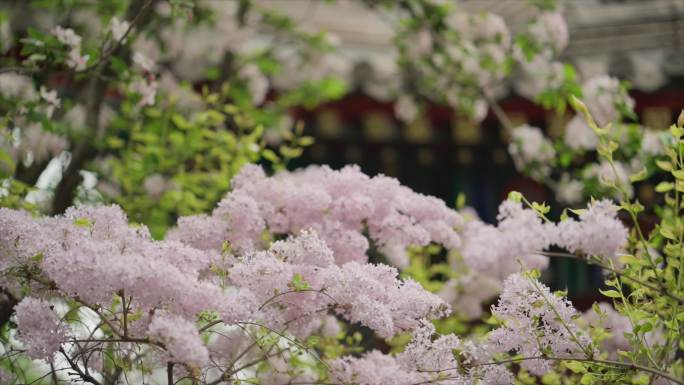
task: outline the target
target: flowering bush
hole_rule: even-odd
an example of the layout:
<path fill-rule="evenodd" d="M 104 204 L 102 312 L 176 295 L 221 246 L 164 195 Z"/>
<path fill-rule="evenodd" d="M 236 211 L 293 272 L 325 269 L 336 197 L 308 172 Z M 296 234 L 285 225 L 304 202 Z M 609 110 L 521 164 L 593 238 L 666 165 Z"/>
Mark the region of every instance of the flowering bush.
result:
<path fill-rule="evenodd" d="M 266 177 L 261 169 L 249 166 L 233 181 L 233 189 L 210 216 L 183 218 L 165 241 L 153 240 L 144 226 L 131 226 L 118 206 L 71 208 L 58 217 L 35 217 L 24 211 L 2 208 L 2 285 L 16 299 L 16 331 L 5 344 L 8 366 L 18 375 L 16 355 L 50 361 L 54 371 L 66 366 L 78 380 L 97 384 L 120 381 L 122 372 L 135 376 L 149 375 L 207 383 L 253 379 L 276 384 L 291 381 L 354 384 L 470 383 L 505 384 L 523 376 L 539 376 L 547 381 L 564 374 L 581 382 L 620 381 L 633 376 L 641 381 L 681 383 L 682 359 L 675 354 L 681 341 L 678 310 L 683 304 L 680 269 L 682 229 L 678 212 L 682 200 L 674 186 L 682 177 L 678 170 L 683 126 L 672 125 L 670 148 L 673 181 L 661 223 L 651 235 L 644 235 L 637 220 L 631 232 L 615 217 L 618 208 L 637 218 L 641 206 L 628 200 L 615 207 L 609 200 L 591 202 L 588 208 L 555 224 L 546 217 L 549 208 L 513 194 L 502 204 L 497 226 L 461 221 L 461 216 L 438 201 L 415 193 L 385 177 L 369 178 L 352 167 L 340 171 L 318 168 Z M 493 329 L 483 335 L 460 336 L 438 333 L 429 321 L 449 315 L 449 305 L 411 279 L 399 280 L 396 268 L 367 263 L 367 245 L 373 242 L 393 251 L 431 242 L 441 243 L 462 255 L 465 268 L 497 285 L 501 292 L 492 310 Z M 604 296 L 615 301 L 617 312 L 603 304 L 586 316 L 587 324 L 562 294 L 553 293 L 539 281 L 537 271 L 547 265 L 546 255 L 579 258 L 603 267 L 609 275 Z M 340 337 L 353 325 L 362 325 L 385 339 L 407 332 L 413 337 L 397 355 L 371 351 L 355 357 Z M 344 229 L 351 238 L 365 239 L 364 247 L 343 248 L 347 243 L 325 242 L 339 238 L 332 229 Z M 576 102 L 603 143 L 609 133 L 596 125 L 580 103 Z"/>
<path fill-rule="evenodd" d="M 343 93 L 333 65 L 308 73 L 297 70 L 324 63 L 335 39 L 299 30 L 293 21 L 254 1 L 235 3 L 144 0 L 103 4 L 39 1 L 17 5 L 16 15 L 29 14 L 40 22 L 30 29 L 0 13 L 3 51 L 0 94 L 3 122 L 0 227 L 0 286 L 8 311 L 2 313 L 0 383 L 37 383 L 274 384 L 406 385 L 429 384 L 684 384 L 682 324 L 684 320 L 684 227 L 681 214 L 684 189 L 684 113 L 668 132 L 654 133 L 623 121 L 633 118 L 633 104 L 621 82 L 606 76 L 589 79 L 580 87 L 571 68 L 555 60 L 568 43 L 568 31 L 557 9 L 540 2 L 540 13 L 514 37 L 497 15 L 464 15 L 435 0 L 363 2 L 369 6 L 393 10 L 402 17 L 397 37 L 401 67 L 419 75 L 417 94 L 399 97 L 396 113 L 411 121 L 420 111 L 413 99 L 431 96 L 479 118 L 491 107 L 511 134 L 510 152 L 518 168 L 557 190 L 559 200 L 574 204 L 553 219 L 550 208 L 513 192 L 500 206 L 496 224 L 487 224 L 434 198 L 417 193 L 390 177 L 364 175 L 356 165 L 334 170 L 324 165 L 288 172 L 283 166 L 312 141 L 286 119 L 287 108 L 313 105 Z M 554 144 L 535 126 L 513 127 L 494 101 L 498 86 L 515 69 L 525 80 L 527 95 L 561 112 L 569 101 L 578 115 L 569 122 L 575 133 Z M 603 302 L 580 314 L 562 292 L 552 292 L 540 279 L 551 258 L 574 258 L 604 269 Z M 632 197 L 635 183 L 657 177 L 662 203 L 652 209 L 660 221 L 650 230 L 639 221 L 645 208 Z M 54 159 L 64 169 L 47 207 L 39 207 L 32 187 Z M 260 28 L 276 38 L 266 48 L 253 51 L 241 43 Z M 49 6 L 72 7 L 63 23 L 53 23 Z M 449 263 L 424 266 L 432 253 L 448 253 Z M 96 174 L 97 188 L 80 182 Z"/>

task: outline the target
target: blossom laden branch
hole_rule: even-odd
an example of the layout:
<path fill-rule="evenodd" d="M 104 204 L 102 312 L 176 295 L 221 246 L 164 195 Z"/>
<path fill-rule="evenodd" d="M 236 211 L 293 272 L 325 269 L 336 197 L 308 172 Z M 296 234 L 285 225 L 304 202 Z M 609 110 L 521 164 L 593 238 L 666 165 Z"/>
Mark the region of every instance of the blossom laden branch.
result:
<path fill-rule="evenodd" d="M 594 358 L 578 357 L 561 357 L 543 356 L 523 357 L 516 357 L 508 359 L 478 364 L 474 364 L 473 366 L 482 366 L 501 365 L 532 360 L 570 361 L 592 363 L 605 366 L 610 366 L 624 368 L 639 371 L 646 372 L 681 385 L 684 385 L 684 379 L 677 378 L 668 373 L 646 366 L 638 364 L 612 360 L 606 360 Z"/>

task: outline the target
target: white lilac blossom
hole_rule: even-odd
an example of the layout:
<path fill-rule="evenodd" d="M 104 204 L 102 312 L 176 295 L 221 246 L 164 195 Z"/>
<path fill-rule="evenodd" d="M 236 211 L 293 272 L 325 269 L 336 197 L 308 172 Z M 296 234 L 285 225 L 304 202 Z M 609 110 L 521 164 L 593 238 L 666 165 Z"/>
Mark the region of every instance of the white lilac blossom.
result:
<path fill-rule="evenodd" d="M 572 205 L 581 202 L 584 195 L 584 185 L 581 180 L 574 179 L 566 173 L 564 173 L 561 178 L 556 184 L 552 186 L 555 193 L 556 200 L 561 203 Z"/>
<path fill-rule="evenodd" d="M 40 162 L 47 161 L 61 153 L 67 148 L 67 141 L 62 137 L 54 133 L 44 131 L 38 124 L 32 124 L 21 130 L 20 143 L 19 141 L 18 153 L 23 156 L 31 156 L 32 161 Z"/>
<path fill-rule="evenodd" d="M 575 115 L 568 123 L 565 128 L 564 135 L 564 142 L 570 149 L 577 150 L 595 150 L 599 142 L 598 137 L 594 131 L 589 126 L 584 118 L 580 115 Z"/>
<path fill-rule="evenodd" d="M 21 75 L 13 73 L 0 73 L 0 95 L 7 99 L 13 99 L 15 98 L 26 101 L 32 101 L 38 98 L 38 94 L 35 89 L 31 78 Z"/>
<path fill-rule="evenodd" d="M 153 72 L 155 68 L 155 62 L 149 58 L 144 54 L 140 52 L 135 52 L 133 56 L 133 62 L 143 70 L 147 72 Z"/>
<path fill-rule="evenodd" d="M 565 20 L 560 12 L 543 12 L 529 25 L 525 35 L 529 41 L 529 45 L 534 47 L 535 52 L 530 53 L 528 48 L 523 48 L 517 44 L 513 46 L 513 57 L 520 66 L 522 75 L 515 85 L 517 92 L 533 100 L 546 90 L 554 90 L 559 88 L 565 80 L 565 72 L 564 65 L 555 58 L 568 46 L 568 29 Z"/>
<path fill-rule="evenodd" d="M 405 248 L 410 245 L 426 245 L 432 242 L 441 244 L 448 248 L 455 248 L 461 243 L 457 231 L 463 222 L 461 216 L 438 199 L 416 193 L 403 186 L 395 179 L 381 175 L 372 178 L 362 173 L 358 167 L 349 166 L 337 171 L 324 167 L 312 167 L 294 172 L 282 172 L 268 178 L 260 167 L 251 165 L 245 167 L 233 180 L 233 189 L 219 204 L 211 216 L 186 217 L 179 220 L 177 228 L 170 231 L 169 238 L 187 242 L 199 248 L 219 250 L 227 239 L 235 249 L 242 250 L 259 249 L 263 230 L 276 234 L 296 234 L 302 230 L 314 229 L 333 251 L 337 265 L 352 261 L 366 262 L 370 239 L 377 247 L 395 251 L 397 246 Z"/>
<path fill-rule="evenodd" d="M 56 90 L 52 90 L 48 91 L 48 89 L 41 85 L 40 92 L 41 99 L 47 103 L 45 107 L 45 113 L 48 118 L 51 118 L 53 114 L 55 109 L 60 107 L 61 103 Z"/>
<path fill-rule="evenodd" d="M 414 121 L 417 116 L 419 112 L 418 107 L 415 102 L 410 96 L 406 95 L 401 95 L 397 100 L 394 105 L 394 110 L 395 114 L 402 122 L 406 123 L 410 123 Z"/>
<path fill-rule="evenodd" d="M 642 129 L 643 135 L 641 141 L 640 150 L 640 154 L 651 157 L 664 154 L 663 133 L 665 132 L 660 132 L 647 128 Z"/>
<path fill-rule="evenodd" d="M 156 102 L 156 97 L 158 84 L 157 81 L 152 79 L 148 80 L 143 79 L 139 79 L 131 83 L 129 87 L 130 91 L 139 94 L 141 98 L 138 104 L 140 107 L 149 106 L 153 106 Z"/>
<path fill-rule="evenodd" d="M 113 17 L 110 22 L 110 26 L 111 34 L 113 40 L 118 41 L 122 40 L 130 26 L 129 22 L 125 20 L 121 21 L 117 17 Z"/>
<path fill-rule="evenodd" d="M 74 30 L 70 28 L 64 28 L 60 26 L 57 26 L 52 29 L 51 33 L 63 44 L 69 47 L 66 62 L 67 66 L 77 71 L 81 71 L 85 69 L 90 55 L 83 55 L 81 52 L 81 45 L 82 37 L 74 32 Z"/>
<path fill-rule="evenodd" d="M 528 170 L 534 178 L 543 178 L 549 174 L 551 162 L 555 159 L 555 151 L 550 141 L 544 137 L 543 132 L 539 128 L 527 125 L 523 125 L 513 129 L 511 142 L 508 148 L 510 154 L 518 170 Z"/>
<path fill-rule="evenodd" d="M 170 104 L 176 109 L 192 116 L 192 114 L 200 111 L 206 106 L 201 96 L 196 92 L 187 84 L 180 84 L 178 80 L 170 71 L 163 71 L 159 79 L 159 91 L 163 94 L 168 96 L 168 100 L 164 101 Z"/>
<path fill-rule="evenodd" d="M 587 210 L 581 213 L 578 220 L 570 218 L 558 224 L 558 235 L 557 244 L 572 252 L 601 257 L 605 259 L 612 259 L 617 263 L 618 254 L 626 244 L 628 232 L 626 228 L 617 217 L 617 207 L 609 200 L 591 202 Z"/>
<path fill-rule="evenodd" d="M 489 385 L 505 385 L 513 383 L 513 375 L 504 365 L 491 365 L 493 352 L 487 343 L 460 340 L 456 335 L 436 335 L 434 326 L 426 324 L 421 328 L 415 331 L 412 339 L 403 352 L 396 355 L 385 355 L 377 351 L 371 351 L 360 357 L 344 357 L 330 362 L 330 377 L 334 382 L 345 384 L 382 385 L 408 385 L 428 383 L 447 385 L 474 384 Z"/>
<path fill-rule="evenodd" d="M 157 174 L 152 174 L 144 179 L 143 183 L 143 187 L 145 191 L 148 195 L 154 199 L 159 199 L 168 189 L 172 187 L 172 183 L 167 180 L 163 175 Z"/>
<path fill-rule="evenodd" d="M 44 300 L 31 297 L 26 297 L 14 307 L 16 321 L 19 332 L 19 338 L 26 346 L 29 357 L 36 359 L 44 359 L 49 361 L 52 357 L 59 349 L 62 343 L 66 341 L 68 332 L 66 325 L 61 323 L 59 318 L 56 313 L 52 310 L 50 303 Z"/>
<path fill-rule="evenodd" d="M 330 375 L 332 380 L 337 383 L 347 384 L 382 385 L 406 385 L 424 383 L 456 384 L 467 383 L 468 375 L 459 373 L 461 366 L 454 356 L 454 351 L 462 347 L 462 343 L 455 335 L 441 336 L 432 341 L 435 331 L 433 325 L 426 325 L 415 332 L 413 338 L 404 351 L 396 356 L 385 355 L 378 351 L 372 351 L 359 358 L 347 357 L 332 361 L 330 365 Z M 450 378 L 444 382 L 436 380 Z"/>
<path fill-rule="evenodd" d="M 80 47 L 82 39 L 80 35 L 76 34 L 73 29 L 69 28 L 64 28 L 60 26 L 56 26 L 51 31 L 54 36 L 63 44 L 72 47 Z"/>
<path fill-rule="evenodd" d="M 624 198 L 631 198 L 634 193 L 633 186 L 629 179 L 629 167 L 618 161 L 614 161 L 611 163 L 603 159 L 600 163 L 592 163 L 582 171 L 585 178 L 596 178 L 599 182 L 604 184 L 606 183 L 622 189 L 627 196 Z M 615 190 L 616 194 L 619 194 L 619 190 Z"/>
<path fill-rule="evenodd" d="M 529 28 L 529 32 L 532 39 L 535 43 L 545 48 L 549 48 L 553 50 L 555 54 L 562 52 L 567 46 L 569 42 L 569 34 L 567 25 L 563 16 L 560 12 L 544 12 L 534 18 L 536 19 Z"/>
<path fill-rule="evenodd" d="M 480 91 L 490 96 L 499 91 L 501 81 L 506 75 L 508 70 L 507 59 L 511 44 L 511 38 L 509 30 L 501 17 L 492 13 L 469 14 L 455 12 L 448 16 L 446 20 L 448 26 L 455 32 L 446 43 L 443 52 L 433 54 L 432 60 L 442 66 L 447 66 L 454 71 L 435 72 L 432 68 L 422 68 L 418 67 L 418 71 L 426 72 L 423 76 L 434 78 L 435 83 L 447 90 L 444 96 L 451 107 L 465 112 L 479 122 L 487 109 L 483 108 L 484 102 Z M 406 47 L 410 53 L 412 47 Z M 455 80 L 460 85 L 454 85 Z M 418 30 L 416 34 L 422 33 Z"/>
<path fill-rule="evenodd" d="M 240 77 L 246 81 L 248 89 L 252 98 L 253 105 L 260 105 L 264 101 L 269 89 L 269 83 L 268 79 L 255 64 L 251 63 L 242 67 L 239 72 Z"/>
<path fill-rule="evenodd" d="M 627 93 L 625 89 L 621 86 L 620 81 L 616 78 L 605 75 L 593 77 L 587 80 L 582 84 L 583 100 L 586 104 L 592 116 L 599 126 L 604 126 L 614 121 L 620 117 L 621 113 L 621 109 L 630 110 L 634 107 L 635 102 Z"/>
<path fill-rule="evenodd" d="M 519 58 L 521 69 L 521 75 L 514 84 L 516 92 L 523 96 L 533 100 L 539 97 L 544 91 L 557 89 L 562 85 L 565 80 L 565 72 L 563 63 L 550 59 L 544 55 L 536 55 L 533 59 L 529 60 L 525 59 L 524 55 L 518 46 L 513 48 L 514 57 Z"/>

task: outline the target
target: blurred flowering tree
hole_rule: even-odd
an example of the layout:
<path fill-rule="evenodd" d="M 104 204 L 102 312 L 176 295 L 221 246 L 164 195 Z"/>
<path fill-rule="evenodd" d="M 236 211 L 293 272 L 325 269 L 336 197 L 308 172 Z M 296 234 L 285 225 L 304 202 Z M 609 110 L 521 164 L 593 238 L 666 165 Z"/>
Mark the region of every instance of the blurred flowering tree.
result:
<path fill-rule="evenodd" d="M 51 196 L 43 200 L 51 213 L 61 213 L 77 199 L 82 201 L 107 199 L 118 202 L 135 220 L 149 224 L 157 237 L 180 215 L 208 211 L 228 188 L 230 179 L 243 164 L 264 159 L 278 168 L 301 153 L 301 147 L 311 143 L 311 138 L 302 138 L 286 115 L 289 107 L 311 106 L 342 94 L 344 83 L 324 73 L 284 84 L 276 93 L 269 95 L 269 77 L 284 77 L 278 56 L 285 50 L 304 70 L 313 55 L 324 55 L 331 48 L 323 33 L 302 33 L 290 20 L 270 10 L 237 3 L 215 2 L 171 2 L 150 0 L 100 3 L 73 1 L 37 1 L 9 3 L 4 12 L 5 52 L 0 79 L 4 111 L 3 136 L 3 166 L 6 188 L 14 193 L 4 198 L 14 206 L 37 181 L 53 157 L 61 157 L 62 172 Z M 244 47 L 241 41 L 258 32 L 277 37 L 262 47 Z M 98 178 L 97 193 L 82 183 L 84 170 Z"/>

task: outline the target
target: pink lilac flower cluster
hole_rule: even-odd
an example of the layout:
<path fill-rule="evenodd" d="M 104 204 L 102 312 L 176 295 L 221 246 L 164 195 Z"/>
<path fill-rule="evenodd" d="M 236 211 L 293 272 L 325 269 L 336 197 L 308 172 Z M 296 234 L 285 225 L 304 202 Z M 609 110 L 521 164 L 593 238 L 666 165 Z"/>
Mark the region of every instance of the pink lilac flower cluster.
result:
<path fill-rule="evenodd" d="M 327 309 L 332 308 L 337 314 L 350 321 L 360 323 L 375 331 L 382 337 L 389 338 L 398 332 L 410 330 L 418 326 L 418 320 L 424 318 L 435 319 L 447 314 L 448 308 L 437 296 L 427 292 L 417 283 L 411 280 L 399 281 L 397 269 L 384 265 L 361 264 L 357 262 L 349 262 L 341 266 L 335 265 L 330 249 L 313 233 L 303 232 L 300 236 L 277 242 L 269 250 L 254 253 L 231 269 L 232 281 L 238 286 L 247 289 L 256 296 L 257 302 L 265 304 L 260 308 L 258 318 L 275 330 L 287 325 L 294 334 L 304 336 L 319 327 Z M 296 277 L 300 277 L 304 287 L 292 287 Z"/>
<path fill-rule="evenodd" d="M 553 224 L 543 222 L 542 218 L 533 210 L 523 208 L 522 203 L 510 200 L 506 200 L 499 206 L 498 225 L 494 226 L 478 221 L 469 222 L 463 234 L 464 242 L 461 253 L 468 267 L 479 273 L 497 278 L 502 281 L 508 276 L 521 270 L 534 269 L 545 269 L 548 265 L 548 258 L 538 254 L 555 241 Z"/>
<path fill-rule="evenodd" d="M 491 332 L 488 337 L 491 348 L 498 352 L 512 351 L 525 357 L 540 357 L 546 355 L 557 357 L 577 357 L 592 352 L 591 340 L 586 332 L 580 329 L 574 320 L 577 314 L 571 303 L 567 299 L 556 296 L 545 286 L 537 281 L 519 274 L 513 274 L 504 282 L 504 288 L 497 305 L 492 308 L 492 314 L 505 324 Z M 553 362 L 542 359 L 532 359 L 520 363 L 524 368 L 537 375 L 542 375 L 551 370 Z"/>
<path fill-rule="evenodd" d="M 488 225 L 478 221 L 469 222 L 463 234 L 464 244 L 460 251 L 467 265 L 475 271 L 504 279 L 512 273 L 533 268 L 542 269 L 548 265 L 548 260 L 539 255 L 554 244 L 574 253 L 578 253 L 610 259 L 616 259 L 621 249 L 626 245 L 628 232 L 626 228 L 617 217 L 617 207 L 608 199 L 593 202 L 580 214 L 578 219 L 569 218 L 558 223 L 546 222 L 532 209 L 523 208 L 522 203 L 508 200 L 500 205 L 497 226 Z"/>
<path fill-rule="evenodd" d="M 451 249 L 460 245 L 460 239 L 457 230 L 462 224 L 462 217 L 455 211 L 450 209 L 439 199 L 419 194 L 402 185 L 395 179 L 381 175 L 369 178 L 358 167 L 349 166 L 337 171 L 324 166 L 312 167 L 296 172 L 282 172 L 268 178 L 260 167 L 248 164 L 233 180 L 233 189 L 219 204 L 212 214 L 182 218 L 178 222 L 178 227 L 169 233 L 168 239 L 177 240 L 204 250 L 220 250 L 225 240 L 230 241 L 232 247 L 242 252 L 262 248 L 262 236 L 265 231 L 278 235 L 296 234 L 303 230 L 313 229 L 332 250 L 336 263 L 340 265 L 349 261 L 366 262 L 370 240 L 396 265 L 406 264 L 406 258 L 400 252 L 410 245 L 425 245 L 433 241 Z"/>
<path fill-rule="evenodd" d="M 197 366 L 207 365 L 209 362 L 209 351 L 200 338 L 198 330 L 195 323 L 190 321 L 183 317 L 160 312 L 154 316 L 148 328 L 148 334 L 153 340 L 158 341 L 164 344 L 170 355 L 165 360 L 175 362 L 181 362 Z"/>
<path fill-rule="evenodd" d="M 617 217 L 617 210 L 610 200 L 597 201 L 590 204 L 587 209 L 580 214 L 578 219 L 569 218 L 558 223 L 546 222 L 532 209 L 523 208 L 522 203 L 508 200 L 499 205 L 498 225 L 490 225 L 478 220 L 469 221 L 462 232 L 463 246 L 458 249 L 468 272 L 461 277 L 448 281 L 440 293 L 441 297 L 448 301 L 454 308 L 469 318 L 478 318 L 482 312 L 482 303 L 494 298 L 501 288 L 501 283 L 512 274 L 529 269 L 546 269 L 550 260 L 542 253 L 555 245 L 575 254 L 595 256 L 603 260 L 619 264 L 618 258 L 620 251 L 626 246 L 628 231 Z"/>
<path fill-rule="evenodd" d="M 610 200 L 603 200 L 590 203 L 588 209 L 579 215 L 579 220 L 568 219 L 557 224 L 558 230 L 556 244 L 574 253 L 580 253 L 612 260 L 616 263 L 620 252 L 626 244 L 628 232 L 624 225 L 616 218 L 617 208 Z"/>
<path fill-rule="evenodd" d="M 30 297 L 26 297 L 14 307 L 15 312 L 16 322 L 19 333 L 19 338 L 25 345 L 28 356 L 35 359 L 51 359 L 53 355 L 59 348 L 61 343 L 65 341 L 68 335 L 68 328 L 66 324 L 62 323 L 57 315 L 53 310 L 49 302 L 41 299 Z"/>
<path fill-rule="evenodd" d="M 576 312 L 569 302 L 552 294 L 548 288 L 536 280 L 519 274 L 513 274 L 505 281 L 502 295 L 497 305 L 492 310 L 494 315 L 504 323 L 480 340 L 463 340 L 453 335 L 435 335 L 434 325 L 428 323 L 414 332 L 412 340 L 400 354 L 386 355 L 374 350 L 360 357 L 346 357 L 335 360 L 330 364 L 330 375 L 332 382 L 346 384 L 385 385 L 427 383 L 449 385 L 480 384 L 485 385 L 506 385 L 514 383 L 514 374 L 504 365 L 493 365 L 497 359 L 511 353 L 520 354 L 523 359 L 519 362 L 524 368 L 537 375 L 546 374 L 552 367 L 553 361 L 537 359 L 543 355 L 558 357 L 581 357 L 592 349 L 590 337 L 575 324 Z"/>
<path fill-rule="evenodd" d="M 303 338 L 330 322 L 330 313 L 364 325 L 386 338 L 417 327 L 421 319 L 433 319 L 447 315 L 448 308 L 439 297 L 426 291 L 417 282 L 399 280 L 397 269 L 387 266 L 352 262 L 336 266 L 333 251 L 313 232 L 304 232 L 299 236 L 276 242 L 268 250 L 247 252 L 236 256 L 212 250 L 200 250 L 174 240 L 154 241 L 145 226 L 130 226 L 125 215 L 118 206 L 70 208 L 63 216 L 35 218 L 21 211 L 0 208 L 0 272 L 3 277 L 2 286 L 19 290 L 19 282 L 31 281 L 32 289 L 56 300 L 74 300 L 91 309 L 110 307 L 114 298 L 125 299 L 127 313 L 143 315 L 130 318 L 124 325 L 121 305 L 107 316 L 113 332 L 121 338 L 127 327 L 127 338 L 149 339 L 163 345 L 168 359 L 201 367 L 209 362 L 209 352 L 200 338 L 196 323 L 197 314 L 210 311 L 226 324 L 249 323 L 263 325 L 272 330 L 285 330 Z M 56 315 L 42 302 L 28 298 L 17 307 L 17 320 L 21 337 L 34 357 L 47 358 L 68 340 L 66 332 L 58 326 Z"/>

